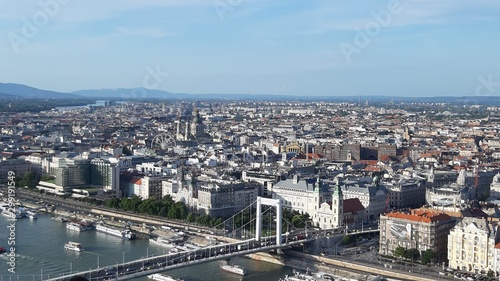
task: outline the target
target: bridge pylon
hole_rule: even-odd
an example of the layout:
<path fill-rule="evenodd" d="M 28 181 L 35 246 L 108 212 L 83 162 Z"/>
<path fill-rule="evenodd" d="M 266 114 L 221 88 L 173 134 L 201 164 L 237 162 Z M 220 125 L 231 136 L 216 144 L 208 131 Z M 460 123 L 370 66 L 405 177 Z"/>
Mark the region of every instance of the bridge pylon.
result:
<path fill-rule="evenodd" d="M 276 207 L 276 214 L 277 212 L 276 221 L 276 245 L 281 246 L 282 242 L 281 235 L 282 237 L 282 215 L 281 204 L 279 199 L 274 199 L 264 198 L 259 196 L 257 197 L 256 224 L 256 235 L 255 240 L 260 242 L 262 233 L 261 234 L 262 228 L 262 204 L 269 206 Z"/>

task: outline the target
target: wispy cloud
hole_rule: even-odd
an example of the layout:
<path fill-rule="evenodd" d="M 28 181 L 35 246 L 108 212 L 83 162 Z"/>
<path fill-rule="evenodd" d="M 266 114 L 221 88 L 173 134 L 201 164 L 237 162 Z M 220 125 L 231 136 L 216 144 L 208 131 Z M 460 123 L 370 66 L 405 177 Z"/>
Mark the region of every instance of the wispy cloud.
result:
<path fill-rule="evenodd" d="M 177 34 L 173 32 L 167 32 L 167 31 L 156 28 L 135 28 L 120 26 L 114 28 L 120 34 L 130 36 L 139 36 L 153 38 L 162 38 L 166 36 L 173 35 Z"/>

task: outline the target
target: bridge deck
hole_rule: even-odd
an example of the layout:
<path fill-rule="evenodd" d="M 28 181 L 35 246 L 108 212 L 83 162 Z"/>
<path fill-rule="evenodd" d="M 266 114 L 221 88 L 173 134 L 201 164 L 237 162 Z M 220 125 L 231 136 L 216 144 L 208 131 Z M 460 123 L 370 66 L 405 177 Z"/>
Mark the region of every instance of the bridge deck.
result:
<path fill-rule="evenodd" d="M 237 256 L 245 255 L 253 253 L 272 250 L 291 246 L 312 241 L 316 238 L 310 238 L 298 240 L 290 241 L 281 245 L 275 245 L 274 237 L 267 237 L 258 242 L 252 239 L 238 242 L 218 245 L 194 250 L 151 257 L 112 266 L 108 266 L 82 272 L 75 273 L 59 277 L 45 280 L 48 281 L 60 281 L 67 280 L 74 276 L 82 276 L 90 280 L 96 281 L 105 280 L 126 280 L 141 277 L 174 269 L 219 260 L 226 259 Z"/>

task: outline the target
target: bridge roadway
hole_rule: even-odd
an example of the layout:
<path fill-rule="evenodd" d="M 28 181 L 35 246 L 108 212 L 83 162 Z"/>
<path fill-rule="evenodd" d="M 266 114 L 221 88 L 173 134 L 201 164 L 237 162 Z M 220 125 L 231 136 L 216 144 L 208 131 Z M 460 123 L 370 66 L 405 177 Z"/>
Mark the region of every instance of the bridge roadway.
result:
<path fill-rule="evenodd" d="M 87 271 L 70 274 L 50 279 L 44 281 L 65 281 L 74 276 L 82 276 L 91 281 L 112 280 L 127 280 L 188 266 L 219 260 L 226 259 L 237 256 L 287 247 L 312 241 L 316 238 L 299 239 L 290 241 L 281 245 L 276 245 L 276 236 L 264 237 L 259 243 L 253 239 L 202 248 L 195 250 L 150 257 L 134 261 L 99 268 Z"/>

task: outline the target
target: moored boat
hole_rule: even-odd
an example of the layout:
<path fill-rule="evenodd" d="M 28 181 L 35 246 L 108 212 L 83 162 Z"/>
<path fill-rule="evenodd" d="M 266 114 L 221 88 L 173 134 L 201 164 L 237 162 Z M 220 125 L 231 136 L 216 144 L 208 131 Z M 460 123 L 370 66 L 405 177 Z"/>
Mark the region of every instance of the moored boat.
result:
<path fill-rule="evenodd" d="M 172 248 L 176 246 L 171 240 L 160 236 L 159 236 L 155 238 L 150 238 L 149 241 L 150 242 L 157 245 L 169 248 Z"/>
<path fill-rule="evenodd" d="M 136 238 L 136 236 L 129 228 L 121 229 L 108 225 L 101 224 L 97 224 L 95 228 L 98 231 L 113 235 L 122 238 L 130 240 L 132 240 Z"/>
<path fill-rule="evenodd" d="M 86 226 L 85 226 L 80 223 L 74 222 L 70 222 L 66 224 L 66 227 L 67 229 L 79 232 L 85 231 L 87 230 Z"/>
<path fill-rule="evenodd" d="M 247 274 L 247 270 L 246 269 L 241 267 L 237 265 L 229 265 L 225 264 L 227 265 L 222 265 L 220 266 L 221 268 L 222 269 L 229 272 L 241 275 L 245 275 Z"/>

